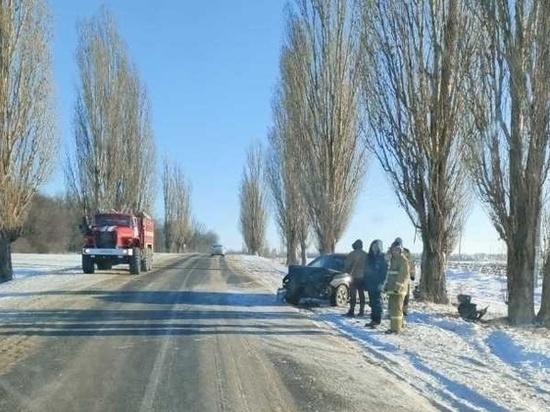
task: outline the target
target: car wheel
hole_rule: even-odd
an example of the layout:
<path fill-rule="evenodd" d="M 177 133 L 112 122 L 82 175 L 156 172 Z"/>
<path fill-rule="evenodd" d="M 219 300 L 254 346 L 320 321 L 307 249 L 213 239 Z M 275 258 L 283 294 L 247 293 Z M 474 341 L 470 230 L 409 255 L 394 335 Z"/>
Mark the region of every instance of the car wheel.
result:
<path fill-rule="evenodd" d="M 301 297 L 301 293 L 300 289 L 298 285 L 294 285 L 294 282 L 290 281 L 288 281 L 286 286 L 287 290 L 285 297 L 286 302 L 287 302 L 293 305 L 298 305 Z"/>
<path fill-rule="evenodd" d="M 331 296 L 331 304 L 332 306 L 343 307 L 347 305 L 348 301 L 348 289 L 346 285 L 342 284 L 341 284 L 334 288 L 333 289 Z"/>

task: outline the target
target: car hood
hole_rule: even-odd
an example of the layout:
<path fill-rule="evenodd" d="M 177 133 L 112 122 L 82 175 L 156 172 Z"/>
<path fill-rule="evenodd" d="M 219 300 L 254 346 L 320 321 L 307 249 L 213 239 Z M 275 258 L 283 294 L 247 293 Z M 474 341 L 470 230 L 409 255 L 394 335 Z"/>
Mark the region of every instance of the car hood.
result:
<path fill-rule="evenodd" d="M 347 272 L 332 271 L 335 272 L 334 276 L 332 280 L 332 283 L 337 282 L 338 284 L 342 283 L 349 284 L 351 277 Z"/>

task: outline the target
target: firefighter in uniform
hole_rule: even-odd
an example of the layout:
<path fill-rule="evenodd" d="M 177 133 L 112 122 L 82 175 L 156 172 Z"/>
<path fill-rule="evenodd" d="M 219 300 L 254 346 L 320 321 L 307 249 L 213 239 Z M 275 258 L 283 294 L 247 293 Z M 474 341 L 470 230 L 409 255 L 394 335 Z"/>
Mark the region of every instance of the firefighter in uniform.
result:
<path fill-rule="evenodd" d="M 401 238 L 397 237 L 392 244 L 390 248 L 394 246 L 401 246 L 403 250 L 403 256 L 407 259 L 409 266 L 410 281 L 415 281 L 415 273 L 416 271 L 414 259 L 412 257 L 411 253 L 408 248 L 403 247 L 403 242 Z M 407 281 L 407 292 L 405 293 L 403 305 L 403 312 L 404 316 L 407 316 L 410 296 L 410 283 L 411 282 Z M 387 254 L 391 257 L 391 253 Z"/>
<path fill-rule="evenodd" d="M 409 264 L 403 252 L 403 248 L 398 245 L 393 245 L 391 249 L 391 255 L 385 291 L 388 295 L 388 308 L 390 319 L 390 329 L 385 333 L 398 333 L 403 327 L 403 306 L 404 298 L 408 288 L 409 272 Z"/>

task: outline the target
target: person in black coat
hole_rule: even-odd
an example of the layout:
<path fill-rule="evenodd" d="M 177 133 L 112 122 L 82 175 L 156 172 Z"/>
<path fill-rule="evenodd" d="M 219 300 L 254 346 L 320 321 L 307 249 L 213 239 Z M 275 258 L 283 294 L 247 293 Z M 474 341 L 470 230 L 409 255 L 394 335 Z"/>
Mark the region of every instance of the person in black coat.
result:
<path fill-rule="evenodd" d="M 365 266 L 364 281 L 365 287 L 368 293 L 371 309 L 371 322 L 364 325 L 373 328 L 380 325 L 383 311 L 382 306 L 382 295 L 384 284 L 386 280 L 388 268 L 387 262 L 383 250 L 383 245 L 381 240 L 375 240 L 370 244 Z"/>

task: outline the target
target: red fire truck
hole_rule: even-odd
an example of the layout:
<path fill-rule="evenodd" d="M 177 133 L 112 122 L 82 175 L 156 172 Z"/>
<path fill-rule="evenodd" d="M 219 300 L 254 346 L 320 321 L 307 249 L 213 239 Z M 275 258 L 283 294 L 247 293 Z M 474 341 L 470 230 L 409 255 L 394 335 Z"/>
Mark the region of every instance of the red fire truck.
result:
<path fill-rule="evenodd" d="M 144 213 L 100 212 L 83 218 L 81 229 L 84 235 L 84 246 L 82 250 L 82 268 L 84 273 L 90 274 L 94 273 L 96 265 L 98 270 L 110 270 L 114 265 L 123 264 L 129 264 L 130 274 L 138 274 L 142 271 L 148 271 L 152 269 L 154 238 L 154 223 L 151 217 Z"/>

